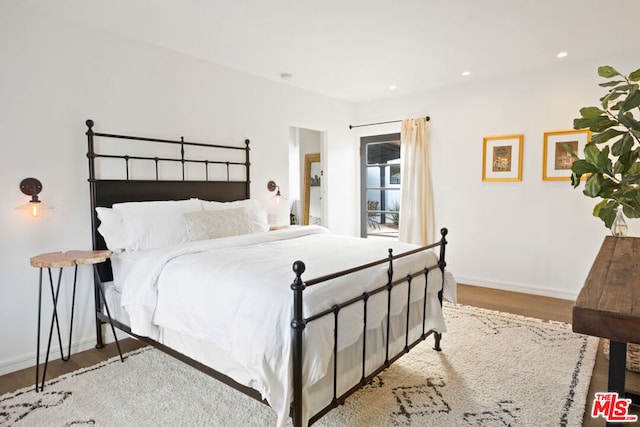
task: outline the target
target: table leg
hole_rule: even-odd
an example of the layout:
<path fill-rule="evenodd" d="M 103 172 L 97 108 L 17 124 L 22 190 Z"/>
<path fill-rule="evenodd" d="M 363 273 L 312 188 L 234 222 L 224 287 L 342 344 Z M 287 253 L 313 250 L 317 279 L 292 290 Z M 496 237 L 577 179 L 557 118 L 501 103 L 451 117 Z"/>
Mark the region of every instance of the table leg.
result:
<path fill-rule="evenodd" d="M 54 325 L 57 329 L 57 331 L 62 360 L 66 360 L 64 357 L 57 312 L 57 304 L 61 281 L 62 273 L 62 268 L 59 269 L 57 288 L 54 289 L 53 279 L 50 268 L 48 268 L 49 280 L 53 306 L 53 310 L 48 339 L 47 348 L 44 364 L 42 380 L 40 390 L 42 391 L 44 387 L 50 352 L 50 348 L 53 335 Z"/>
<path fill-rule="evenodd" d="M 74 275 L 74 282 L 72 308 L 69 341 L 69 347 L 67 356 L 64 355 L 64 348 L 62 344 L 61 333 L 57 311 L 57 307 L 61 283 L 63 268 L 60 268 L 56 287 L 54 289 L 53 279 L 50 268 L 48 268 L 50 287 L 52 298 L 53 310 L 47 346 L 47 351 L 45 357 L 40 391 L 43 391 L 50 353 L 50 349 L 54 327 L 56 328 L 58 338 L 62 361 L 68 361 L 70 357 L 71 341 L 71 336 L 73 324 L 73 313 L 75 302 L 76 277 Z M 39 360 L 40 321 L 41 305 L 41 299 L 39 302 L 38 338 L 37 353 L 38 351 L 38 362 Z M 42 277 L 40 277 L 40 300 L 41 298 Z M 36 370 L 38 377 L 38 367 Z"/>
<path fill-rule="evenodd" d="M 39 386 L 39 364 L 40 346 L 41 324 L 41 316 L 42 294 L 42 278 L 43 270 L 41 267 L 39 271 L 38 310 L 37 336 L 36 364 L 36 370 L 35 391 L 38 392 L 40 391 Z"/>
<path fill-rule="evenodd" d="M 72 298 L 71 315 L 70 320 L 69 337 L 68 356 L 66 360 L 70 358 L 72 342 L 72 334 L 74 317 L 75 299 L 76 295 L 77 273 L 78 269 L 78 265 L 76 263 L 74 270 L 73 288 L 72 293 Z"/>
<path fill-rule="evenodd" d="M 617 391 L 619 395 L 632 400 L 632 404 L 636 405 L 640 405 L 640 395 L 631 392 L 625 391 L 626 359 L 627 343 L 622 343 L 610 341 L 610 355 L 609 378 L 609 391 Z M 614 359 L 613 347 L 616 347 L 616 354 Z M 614 361 L 617 366 L 612 367 L 612 361 Z M 617 387 L 615 390 L 611 387 Z M 611 384 L 613 380 L 615 384 Z"/>
<path fill-rule="evenodd" d="M 625 380 L 626 358 L 626 354 L 627 344 L 610 340 L 610 354 L 608 378 L 608 391 L 617 392 L 620 397 L 624 396 L 625 392 Z"/>
<path fill-rule="evenodd" d="M 625 398 L 625 386 L 626 354 L 627 344 L 622 342 L 617 342 L 610 339 L 609 369 L 608 372 L 608 392 L 616 392 L 620 398 Z M 621 425 L 620 423 L 607 422 L 606 426 L 614 426 Z"/>
<path fill-rule="evenodd" d="M 65 358 L 63 350 L 64 348 L 62 344 L 61 335 L 57 310 L 58 299 L 61 285 L 61 280 L 62 276 L 63 268 L 60 268 L 59 271 L 56 289 L 54 294 L 53 283 L 51 279 L 51 274 L 49 269 L 52 298 L 53 304 L 53 308 L 52 323 L 55 319 L 55 322 L 61 355 L 61 359 L 64 361 L 68 361 L 70 354 Z"/>

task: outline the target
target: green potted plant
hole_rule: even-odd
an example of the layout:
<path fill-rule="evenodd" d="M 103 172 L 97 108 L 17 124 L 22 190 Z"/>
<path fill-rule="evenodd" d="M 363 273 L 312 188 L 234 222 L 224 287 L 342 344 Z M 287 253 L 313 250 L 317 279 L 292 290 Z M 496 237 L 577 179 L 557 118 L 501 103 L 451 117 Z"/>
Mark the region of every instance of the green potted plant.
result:
<path fill-rule="evenodd" d="M 638 82 L 640 78 L 640 68 L 626 76 L 609 66 L 598 67 L 598 75 L 609 80 L 598 85 L 607 89 L 607 93 L 600 100 L 600 106 L 591 106 L 580 109 L 581 117 L 574 120 L 574 129 L 589 129 L 592 133 L 592 139 L 586 144 L 583 159 L 569 149 L 573 159 L 571 182 L 574 188 L 579 186 L 583 176 L 587 176 L 583 192 L 587 197 L 603 199 L 594 206 L 593 215 L 601 219 L 607 228 L 612 228 L 614 235 L 626 235 L 626 224 L 622 227 L 613 226 L 617 219 L 624 221 L 622 214 L 629 218 L 640 218 L 640 123 L 637 116 L 640 111 L 640 92 Z"/>

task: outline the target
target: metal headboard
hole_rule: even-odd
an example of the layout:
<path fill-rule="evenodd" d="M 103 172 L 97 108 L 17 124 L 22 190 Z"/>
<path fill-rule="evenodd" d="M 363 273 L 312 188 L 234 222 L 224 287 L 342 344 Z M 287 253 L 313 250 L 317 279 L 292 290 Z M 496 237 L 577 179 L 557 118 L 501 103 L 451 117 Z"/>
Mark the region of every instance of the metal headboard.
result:
<path fill-rule="evenodd" d="M 184 141 L 183 137 L 178 140 L 171 140 L 103 133 L 93 131 L 94 121 L 89 119 L 86 123 L 87 129 L 86 133 L 88 145 L 89 177 L 91 209 L 92 243 L 94 250 L 106 249 L 106 245 L 102 236 L 97 231 L 99 224 L 95 207 L 110 207 L 115 203 L 140 201 L 178 200 L 192 198 L 224 202 L 246 199 L 250 198 L 250 151 L 248 139 L 244 141 L 244 146 L 233 146 Z M 164 147 L 176 146 L 177 155 L 166 155 L 114 154 L 98 153 L 94 150 L 96 138 L 103 138 L 107 140 L 124 140 L 137 141 L 149 144 L 149 153 L 165 152 Z M 96 176 L 96 163 L 97 159 L 114 159 L 118 162 L 124 162 L 123 176 L 116 179 L 101 179 Z M 155 179 L 131 179 L 131 161 L 150 162 L 155 166 Z M 182 179 L 162 179 L 159 172 L 161 164 L 181 164 Z M 186 165 L 198 165 L 203 167 L 204 179 L 186 179 Z M 211 165 L 226 166 L 226 179 L 211 180 L 209 170 Z M 111 267 L 108 262 L 100 266 L 100 276 L 103 281 L 112 280 Z M 231 167 L 244 169 L 244 178 L 232 180 L 230 171 Z M 196 147 L 202 154 L 196 158 L 185 154 L 185 147 Z M 231 152 L 244 151 L 244 161 L 231 161 Z M 214 158 L 203 157 L 214 154 Z"/>

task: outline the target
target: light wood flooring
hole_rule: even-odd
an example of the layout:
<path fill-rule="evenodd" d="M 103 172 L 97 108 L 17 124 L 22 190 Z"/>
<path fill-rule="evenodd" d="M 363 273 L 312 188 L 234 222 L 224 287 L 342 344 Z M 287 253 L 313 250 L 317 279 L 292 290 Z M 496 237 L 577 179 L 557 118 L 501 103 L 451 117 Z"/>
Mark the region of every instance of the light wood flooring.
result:
<path fill-rule="evenodd" d="M 571 324 L 572 301 L 544 297 L 465 285 L 458 285 L 458 302 L 462 304 L 485 308 L 548 320 L 555 320 Z M 55 360 L 49 364 L 47 377 L 52 378 L 81 368 L 90 366 L 117 355 L 117 350 L 114 344 L 110 344 L 100 349 L 94 349 L 75 354 L 66 362 Z M 583 425 L 588 427 L 605 426 L 604 420 L 600 418 L 595 420 L 590 417 L 590 412 L 595 391 L 606 391 L 608 362 L 603 355 L 601 343 L 593 373 L 588 397 Z M 0 394 L 33 385 L 35 378 L 35 368 L 30 368 L 8 374 L 0 377 Z M 627 371 L 627 388 L 640 394 L 640 375 Z M 134 339 L 125 339 L 121 343 L 124 352 L 130 351 L 146 345 Z M 640 415 L 640 408 L 633 406 L 631 413 Z"/>

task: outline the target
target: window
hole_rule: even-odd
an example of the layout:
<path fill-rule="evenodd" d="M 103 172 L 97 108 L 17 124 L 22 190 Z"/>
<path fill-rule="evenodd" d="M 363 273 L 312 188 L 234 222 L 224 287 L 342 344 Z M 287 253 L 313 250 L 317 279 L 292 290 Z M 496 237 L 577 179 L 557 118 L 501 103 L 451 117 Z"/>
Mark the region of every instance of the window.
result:
<path fill-rule="evenodd" d="M 361 237 L 377 237 L 398 238 L 398 226 L 400 211 L 400 184 L 401 176 L 400 153 L 400 133 L 365 137 L 361 138 Z"/>

